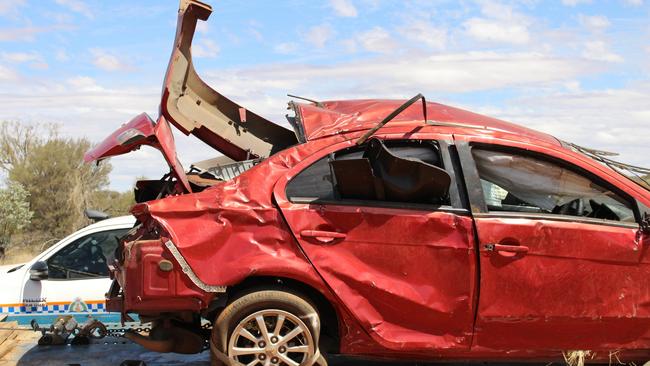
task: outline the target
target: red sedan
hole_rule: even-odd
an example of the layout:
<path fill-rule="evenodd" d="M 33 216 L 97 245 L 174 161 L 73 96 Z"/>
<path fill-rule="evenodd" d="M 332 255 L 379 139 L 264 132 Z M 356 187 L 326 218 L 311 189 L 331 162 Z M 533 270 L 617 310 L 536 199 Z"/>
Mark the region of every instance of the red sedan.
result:
<path fill-rule="evenodd" d="M 160 180 L 137 182 L 136 227 L 122 240 L 112 270 L 114 281 L 107 300 L 109 310 L 135 314 L 154 325 L 149 335 L 128 335 L 147 348 L 163 352 L 200 352 L 208 338 L 214 365 L 326 365 L 324 354 L 333 353 L 364 357 L 434 360 L 497 360 L 554 361 L 570 350 L 581 350 L 597 359 L 608 360 L 613 352 L 623 361 L 646 361 L 650 355 L 650 188 L 642 177 L 648 170 L 615 162 L 604 152 L 586 149 L 534 130 L 448 106 L 427 102 L 419 95 L 408 101 L 364 100 L 291 103 L 293 131 L 265 119 L 227 99 L 203 82 L 192 67 L 190 47 L 197 19 L 207 20 L 212 8 L 195 0 L 182 0 L 177 34 L 162 93 L 161 115 L 155 123 L 144 113 L 125 125 L 86 155 L 88 161 L 125 153 L 146 144 L 159 148 L 170 165 L 170 173 Z M 231 159 L 230 163 L 185 172 L 177 160 L 170 125 L 203 141 Z"/>

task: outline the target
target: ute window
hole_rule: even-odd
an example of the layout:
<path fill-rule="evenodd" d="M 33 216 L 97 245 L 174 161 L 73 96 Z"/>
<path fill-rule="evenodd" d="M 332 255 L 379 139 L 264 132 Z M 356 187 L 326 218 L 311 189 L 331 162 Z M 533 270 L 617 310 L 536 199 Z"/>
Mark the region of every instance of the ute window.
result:
<path fill-rule="evenodd" d="M 130 229 L 120 229 L 94 233 L 78 239 L 63 248 L 47 260 L 49 275 L 49 279 L 76 279 L 106 277 L 109 275 L 108 264 L 113 262 L 114 257 L 114 253 L 118 243 L 118 239 L 127 233 Z"/>
<path fill-rule="evenodd" d="M 367 144 L 339 151 L 322 158 L 298 174 L 287 186 L 287 196 L 293 201 L 308 200 L 343 201 L 347 200 L 362 201 L 378 201 L 441 205 L 450 205 L 448 189 L 451 180 L 442 163 L 439 146 L 435 141 L 409 140 L 387 140 L 371 139 Z"/>
<path fill-rule="evenodd" d="M 472 151 L 476 163 L 486 203 L 489 211 L 505 211 L 565 215 L 625 222 L 635 222 L 634 212 L 630 203 L 619 195 L 586 177 L 552 162 L 523 155 L 475 148 Z"/>

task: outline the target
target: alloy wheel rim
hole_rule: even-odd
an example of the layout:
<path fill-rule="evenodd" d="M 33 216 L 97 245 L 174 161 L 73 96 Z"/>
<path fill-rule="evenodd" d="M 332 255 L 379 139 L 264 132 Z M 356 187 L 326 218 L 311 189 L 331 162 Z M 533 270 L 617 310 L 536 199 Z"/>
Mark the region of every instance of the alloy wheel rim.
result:
<path fill-rule="evenodd" d="M 228 349 L 229 357 L 246 366 L 298 366 L 311 359 L 315 351 L 314 343 L 310 330 L 300 318 L 286 311 L 275 309 L 266 309 L 251 314 L 239 322 L 231 334 Z"/>

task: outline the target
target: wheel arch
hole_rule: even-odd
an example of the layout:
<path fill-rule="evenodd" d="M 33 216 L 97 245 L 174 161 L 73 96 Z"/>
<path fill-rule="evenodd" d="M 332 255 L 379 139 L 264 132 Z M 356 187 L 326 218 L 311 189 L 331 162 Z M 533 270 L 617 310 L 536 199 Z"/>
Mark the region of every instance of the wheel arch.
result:
<path fill-rule="evenodd" d="M 318 311 L 321 322 L 321 335 L 320 346 L 321 350 L 327 353 L 339 353 L 341 336 L 339 332 L 340 326 L 340 317 L 336 309 L 330 300 L 320 291 L 316 287 L 301 281 L 292 278 L 273 276 L 253 276 L 248 278 L 235 285 L 229 286 L 224 296 L 219 296 L 213 300 L 213 304 L 210 311 L 207 315 L 209 319 L 215 319 L 224 307 L 236 299 L 246 294 L 262 289 L 266 290 L 270 289 L 289 292 L 299 296 L 310 302 Z"/>

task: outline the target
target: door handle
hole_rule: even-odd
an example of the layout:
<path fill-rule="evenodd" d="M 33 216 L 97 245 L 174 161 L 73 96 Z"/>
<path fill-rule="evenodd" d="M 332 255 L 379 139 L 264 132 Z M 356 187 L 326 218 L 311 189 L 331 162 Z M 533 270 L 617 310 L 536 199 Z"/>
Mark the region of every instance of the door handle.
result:
<path fill-rule="evenodd" d="M 492 252 L 505 252 L 519 254 L 523 254 L 528 253 L 529 249 L 527 246 L 514 245 L 492 244 L 487 244 L 483 247 L 485 247 L 486 251 Z"/>
<path fill-rule="evenodd" d="M 302 237 L 309 238 L 313 238 L 318 241 L 327 244 L 332 242 L 338 239 L 344 239 L 346 236 L 346 234 L 337 232 L 330 231 L 312 230 L 304 230 L 300 233 Z"/>

